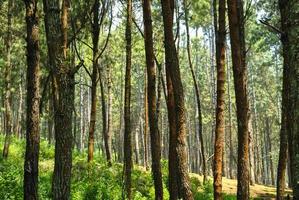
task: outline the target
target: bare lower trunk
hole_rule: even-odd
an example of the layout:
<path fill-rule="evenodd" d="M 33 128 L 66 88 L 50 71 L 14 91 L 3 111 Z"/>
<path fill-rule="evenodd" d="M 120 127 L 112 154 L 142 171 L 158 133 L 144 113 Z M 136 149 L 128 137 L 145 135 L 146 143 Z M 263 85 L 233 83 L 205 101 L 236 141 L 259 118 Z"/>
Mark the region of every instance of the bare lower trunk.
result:
<path fill-rule="evenodd" d="M 156 70 L 154 57 L 153 36 L 151 13 L 151 0 L 144 0 L 143 3 L 144 26 L 145 28 L 145 46 L 146 58 L 147 74 L 148 80 L 144 82 L 148 85 L 145 85 L 145 121 L 144 132 L 147 133 L 147 119 L 149 119 L 150 132 L 151 144 L 152 166 L 152 170 L 153 174 L 155 189 L 155 200 L 163 200 L 163 185 L 162 181 L 161 160 L 161 139 L 158 127 L 158 116 L 159 112 L 157 110 L 156 87 Z M 146 139 L 147 135 L 148 134 L 144 134 Z M 148 108 L 148 113 L 146 112 Z"/>
<path fill-rule="evenodd" d="M 34 0 L 25 0 L 26 13 L 27 35 L 27 78 L 27 106 L 26 129 L 26 148 L 24 166 L 24 199 L 29 200 L 38 200 L 38 170 L 39 148 L 40 135 L 39 130 L 39 124 L 40 120 L 39 111 L 40 103 L 39 84 L 39 73 L 40 69 L 39 64 L 39 26 L 37 8 L 37 2 Z"/>
<path fill-rule="evenodd" d="M 128 0 L 127 3 L 127 18 L 125 35 L 126 37 L 126 64 L 125 83 L 124 116 L 124 166 L 125 188 L 125 197 L 130 200 L 132 199 L 131 178 L 131 174 L 133 166 L 132 155 L 132 146 L 131 123 L 131 108 L 130 110 L 131 105 L 130 100 L 131 102 L 131 69 L 132 63 L 131 65 L 132 49 L 132 0 Z"/>
<path fill-rule="evenodd" d="M 174 0 L 161 0 L 162 7 L 162 11 L 164 27 L 165 50 L 166 66 L 166 72 L 171 81 L 173 88 L 174 106 L 175 110 L 169 110 L 171 114 L 175 114 L 175 125 L 174 123 L 175 129 L 175 144 L 177 160 L 177 170 L 179 187 L 179 191 L 183 199 L 188 200 L 193 200 L 193 196 L 190 187 L 189 182 L 189 178 L 187 169 L 186 156 L 187 156 L 186 149 L 186 123 L 185 114 L 184 95 L 179 66 L 178 56 L 176 50 L 174 38 L 173 33 L 173 20 Z M 172 126 L 169 127 L 172 128 Z"/>
<path fill-rule="evenodd" d="M 225 0 L 219 0 L 219 18 L 217 19 L 216 9 L 214 15 L 216 19 L 215 23 L 216 47 L 216 54 L 217 76 L 217 95 L 216 118 L 215 138 L 214 155 L 214 168 L 213 172 L 214 176 L 214 200 L 222 200 L 222 186 L 223 164 L 223 153 L 224 149 L 225 129 L 225 111 L 224 113 L 225 105 L 225 44 L 226 36 L 225 11 L 226 7 Z"/>
<path fill-rule="evenodd" d="M 67 32 L 68 28 L 68 13 L 70 6 L 68 0 L 64 0 L 61 7 L 58 1 L 54 1 L 44 0 L 45 22 L 46 33 L 50 65 L 53 70 L 52 87 L 53 91 L 54 113 L 55 135 L 55 157 L 54 170 L 52 184 L 52 194 L 54 200 L 66 200 L 70 199 L 70 193 L 72 161 L 72 151 L 73 133 L 72 127 L 74 95 L 74 91 L 75 81 L 74 76 L 76 69 L 71 66 L 67 60 L 68 56 Z"/>
<path fill-rule="evenodd" d="M 234 80 L 236 99 L 237 112 L 238 132 L 238 173 L 237 200 L 248 200 L 250 196 L 249 191 L 249 148 L 248 144 L 249 140 L 249 131 L 248 127 L 249 115 L 249 106 L 247 90 L 247 78 L 246 55 L 244 26 L 243 0 L 228 0 L 228 13 L 229 19 L 230 37 L 232 53 L 232 57 Z"/>

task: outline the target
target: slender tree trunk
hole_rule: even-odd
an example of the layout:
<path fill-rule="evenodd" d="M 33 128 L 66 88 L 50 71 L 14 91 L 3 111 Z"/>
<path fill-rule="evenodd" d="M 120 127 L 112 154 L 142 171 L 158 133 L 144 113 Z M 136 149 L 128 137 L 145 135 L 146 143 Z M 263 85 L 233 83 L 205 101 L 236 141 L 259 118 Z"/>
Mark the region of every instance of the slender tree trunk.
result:
<path fill-rule="evenodd" d="M 49 98 L 48 99 L 48 113 L 49 111 L 48 116 L 48 144 L 52 144 L 53 134 L 54 136 L 53 132 L 54 128 L 54 120 L 53 122 L 54 115 L 53 108 L 54 110 L 53 105 L 53 98 L 51 98 L 52 91 L 51 93 L 51 91 L 52 83 L 50 80 L 49 85 L 50 87 L 48 89 Z"/>
<path fill-rule="evenodd" d="M 195 91 L 197 104 L 198 114 L 198 125 L 200 144 L 201 149 L 202 163 L 203 179 L 203 183 L 206 183 L 207 179 L 207 170 L 206 165 L 205 150 L 203 138 L 202 123 L 201 101 L 200 99 L 199 88 L 194 71 L 193 67 L 192 58 L 190 41 L 189 26 L 189 14 L 187 6 L 187 0 L 184 0 L 183 3 L 185 15 L 185 21 L 187 36 L 187 45 L 188 61 L 190 70 L 192 75 L 193 83 Z"/>
<path fill-rule="evenodd" d="M 279 200 L 283 200 L 284 198 L 286 183 L 287 160 L 288 156 L 288 133 L 289 127 L 288 117 L 289 88 L 290 82 L 289 77 L 289 65 L 286 59 L 284 59 L 283 66 L 283 79 L 282 88 L 283 86 L 282 93 L 281 121 L 280 140 L 280 144 L 279 157 L 277 173 L 277 188 L 276 199 Z M 283 57 L 285 58 L 287 53 L 286 50 L 285 44 L 283 42 Z M 281 19 L 282 21 L 280 22 L 283 22 L 283 18 Z"/>
<path fill-rule="evenodd" d="M 70 2 L 67 0 L 62 0 L 62 6 L 60 5 L 58 0 L 44 0 L 45 21 L 46 33 L 50 66 L 53 73 L 52 83 L 53 85 L 54 119 L 55 129 L 55 156 L 54 171 L 52 183 L 52 192 L 54 200 L 66 200 L 70 199 L 70 194 L 72 159 L 72 146 L 73 138 L 72 127 L 74 96 L 74 88 L 75 82 L 74 75 L 78 68 L 73 68 L 70 64 L 68 58 L 68 46 L 67 42 L 68 20 L 68 11 L 70 8 Z"/>
<path fill-rule="evenodd" d="M 161 139 L 158 127 L 158 114 L 157 110 L 156 89 L 156 70 L 154 57 L 153 36 L 151 13 L 151 0 L 143 0 L 143 11 L 145 36 L 144 40 L 145 44 L 146 59 L 147 73 L 148 80 L 147 81 L 147 86 L 144 87 L 147 93 L 145 96 L 145 111 L 146 111 L 144 132 L 147 133 L 147 118 L 149 118 L 150 132 L 151 143 L 152 165 L 152 169 L 154 181 L 155 189 L 155 200 L 163 200 L 163 185 L 162 180 L 161 161 L 160 163 L 161 157 Z M 148 136 L 145 134 L 145 138 Z M 147 111 L 147 106 L 148 108 L 148 114 Z"/>
<path fill-rule="evenodd" d="M 255 168 L 254 164 L 255 166 L 254 157 L 254 136 L 252 122 L 252 118 L 250 113 L 249 119 L 249 123 L 248 121 L 249 125 L 249 158 L 250 174 L 250 185 L 252 185 L 252 187 L 255 183 Z"/>
<path fill-rule="evenodd" d="M 39 88 L 40 84 L 39 79 L 39 70 L 40 72 L 39 62 L 40 58 L 39 53 L 39 22 L 37 8 L 37 0 L 25 0 L 26 13 L 27 35 L 27 78 L 27 106 L 26 129 L 26 148 L 24 166 L 24 199 L 29 200 L 38 200 L 38 170 L 39 148 L 40 135 L 39 130 L 39 124 L 40 120 L 39 111 L 40 101 Z"/>
<path fill-rule="evenodd" d="M 249 118 L 249 106 L 247 90 L 247 78 L 246 55 L 244 25 L 243 0 L 228 0 L 228 13 L 229 19 L 230 37 L 232 53 L 233 70 L 236 99 L 237 112 L 238 132 L 238 173 L 237 177 L 238 181 L 237 192 L 237 200 L 248 200 L 250 196 L 249 191 L 249 146 L 248 148 L 249 134 L 248 124 Z"/>
<path fill-rule="evenodd" d="M 225 52 L 226 30 L 225 13 L 226 7 L 225 0 L 219 0 L 219 17 L 217 20 L 217 16 L 214 12 L 214 17 L 216 17 L 215 25 L 216 47 L 216 55 L 217 77 L 217 96 L 216 119 L 215 137 L 214 156 L 214 198 L 216 200 L 222 200 L 222 192 L 223 158 L 224 145 L 225 131 L 225 111 L 224 113 L 225 105 Z"/>
<path fill-rule="evenodd" d="M 162 7 L 162 11 L 164 27 L 165 50 L 166 66 L 166 71 L 169 75 L 173 87 L 175 115 L 175 136 L 177 160 L 177 168 L 179 187 L 179 192 L 181 192 L 182 198 L 186 200 L 193 200 L 193 196 L 190 187 L 189 182 L 189 178 L 187 169 L 186 156 L 186 126 L 185 112 L 184 97 L 183 87 L 180 73 L 178 56 L 176 50 L 174 38 L 173 33 L 173 20 L 174 0 L 161 0 Z"/>
<path fill-rule="evenodd" d="M 149 168 L 148 163 L 148 116 L 149 118 L 148 109 L 148 87 L 147 74 L 147 70 L 145 67 L 145 72 L 144 77 L 145 75 L 144 82 L 144 129 L 143 127 L 144 135 L 144 158 L 145 162 L 144 163 L 147 170 Z M 147 36 L 145 32 L 145 40 L 147 39 L 148 35 Z M 145 4 L 146 2 L 144 1 L 143 3 Z M 147 31 L 146 29 L 145 27 L 145 31 Z M 144 4 L 143 7 L 145 6 Z M 145 16 L 143 17 L 145 18 Z M 145 19 L 143 20 L 145 21 Z"/>
<path fill-rule="evenodd" d="M 89 129 L 88 146 L 88 162 L 92 161 L 93 159 L 94 150 L 95 130 L 96 119 L 97 103 L 97 91 L 98 73 L 98 69 L 99 65 L 98 60 L 98 53 L 99 33 L 100 29 L 99 20 L 99 10 L 100 4 L 99 0 L 95 0 L 94 6 L 93 9 L 93 16 L 92 31 L 93 53 L 92 67 L 91 82 L 92 82 L 91 89 L 91 98 L 90 119 Z M 102 124 L 106 124 L 106 120 Z M 106 112 L 105 115 L 106 117 Z"/>
<path fill-rule="evenodd" d="M 84 127 L 84 109 L 83 105 L 84 107 L 83 98 L 83 92 L 84 94 L 82 83 L 82 75 L 80 72 L 80 134 L 79 149 L 81 153 L 84 149 L 84 130 L 85 132 Z"/>
<path fill-rule="evenodd" d="M 20 97 L 19 95 L 18 109 L 17 118 L 16 123 L 17 121 L 16 129 L 15 133 L 16 131 L 17 138 L 21 138 L 22 132 L 22 123 L 23 107 L 23 91 L 22 76 L 23 76 L 22 73 L 20 77 L 21 81 L 19 84 L 19 93 Z"/>
<path fill-rule="evenodd" d="M 127 18 L 125 35 L 126 39 L 126 64 L 125 83 L 124 116 L 124 124 L 125 122 L 124 129 L 124 168 L 125 186 L 126 198 L 130 200 L 132 199 L 131 178 L 131 174 L 133 166 L 132 155 L 132 147 L 131 124 L 131 108 L 130 110 L 131 105 L 130 100 L 131 102 L 131 68 L 132 62 L 131 64 L 132 50 L 132 0 L 128 0 L 127 3 Z"/>
<path fill-rule="evenodd" d="M 5 116 L 4 114 L 5 134 L 5 138 L 3 152 L 3 157 L 6 158 L 8 157 L 10 141 L 11 136 L 12 132 L 12 117 L 11 100 L 12 102 L 11 93 L 11 72 L 12 68 L 11 63 L 11 56 L 12 36 L 12 16 L 13 0 L 8 0 L 7 23 L 7 36 L 5 45 L 6 47 L 6 64 L 4 72 L 5 82 L 4 80 L 5 85 L 4 100 Z"/>
<path fill-rule="evenodd" d="M 107 142 L 106 140 L 107 145 L 106 150 L 106 154 L 108 165 L 109 166 L 113 165 L 112 164 L 112 155 L 111 157 L 112 151 L 112 113 L 112 97 L 111 90 L 112 86 L 111 79 L 111 67 L 109 66 L 107 66 L 107 128 L 106 132 Z"/>

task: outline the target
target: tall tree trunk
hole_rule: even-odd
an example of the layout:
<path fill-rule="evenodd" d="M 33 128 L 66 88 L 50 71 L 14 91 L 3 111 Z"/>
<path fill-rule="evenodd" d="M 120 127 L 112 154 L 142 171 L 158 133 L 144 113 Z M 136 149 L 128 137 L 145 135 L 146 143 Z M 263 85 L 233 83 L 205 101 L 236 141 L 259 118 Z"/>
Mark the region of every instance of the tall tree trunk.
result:
<path fill-rule="evenodd" d="M 237 114 L 238 130 L 238 173 L 237 177 L 238 181 L 237 192 L 237 200 L 248 200 L 250 196 L 249 193 L 249 149 L 248 145 L 249 135 L 248 123 L 249 119 L 249 106 L 247 90 L 247 76 L 246 57 L 245 40 L 244 25 L 243 0 L 228 0 L 228 13 L 229 19 L 230 37 L 232 53 L 232 57 L 234 80 L 236 99 Z"/>
<path fill-rule="evenodd" d="M 297 21 L 298 19 L 298 5 L 297 1 L 293 0 L 285 1 L 287 0 L 279 0 L 279 6 L 281 17 L 281 29 L 282 33 L 281 38 L 283 48 L 284 66 L 287 78 L 285 87 L 287 88 L 287 92 L 286 97 L 288 101 L 285 105 L 287 112 L 286 120 L 287 124 L 286 125 L 288 136 L 288 147 L 290 162 L 291 182 L 293 190 L 293 195 L 294 199 L 299 199 L 299 156 L 299 89 L 299 83 L 298 79 L 299 75 L 298 58 L 298 40 L 299 30 Z"/>
<path fill-rule="evenodd" d="M 72 127 L 74 95 L 74 88 L 75 82 L 74 75 L 78 68 L 74 68 L 69 64 L 68 57 L 67 30 L 68 32 L 68 11 L 70 8 L 70 2 L 67 0 L 63 0 L 61 6 L 58 0 L 44 0 L 45 22 L 48 50 L 50 65 L 53 75 L 52 81 L 53 87 L 54 118 L 55 130 L 55 156 L 54 171 L 52 183 L 53 200 L 65 200 L 70 199 L 70 192 L 72 160 L 72 144 L 73 140 Z"/>
<path fill-rule="evenodd" d="M 219 17 L 217 20 L 217 15 L 218 14 L 214 13 L 214 17 L 216 18 L 215 24 L 216 48 L 216 55 L 217 77 L 217 95 L 216 118 L 215 138 L 214 151 L 214 194 L 214 199 L 218 200 L 222 200 L 222 192 L 223 158 L 224 145 L 225 131 L 225 111 L 224 113 L 225 105 L 225 50 L 226 32 L 226 28 L 225 15 L 226 5 L 225 0 L 219 0 L 218 9 Z"/>
<path fill-rule="evenodd" d="M 126 41 L 126 64 L 125 83 L 124 116 L 124 168 L 125 186 L 126 198 L 130 200 L 132 199 L 131 178 L 131 174 L 133 166 L 132 155 L 132 146 L 131 123 L 131 108 L 130 110 L 131 105 L 130 100 L 131 102 L 131 72 L 132 60 L 131 62 L 132 54 L 132 0 L 128 0 L 127 3 L 127 18 L 125 35 Z"/>
<path fill-rule="evenodd" d="M 4 80 L 5 85 L 4 100 L 4 105 L 5 113 L 4 117 L 5 131 L 5 138 L 3 152 L 3 158 L 7 158 L 9 151 L 10 140 L 12 132 L 12 117 L 11 100 L 12 102 L 11 93 L 11 69 L 12 71 L 11 61 L 12 31 L 12 16 L 13 0 L 8 0 L 7 22 L 7 36 L 5 45 L 6 47 L 6 64 L 4 72 L 5 82 Z"/>
<path fill-rule="evenodd" d="M 92 82 L 91 89 L 91 98 L 90 119 L 89 129 L 88 146 L 88 162 L 92 161 L 93 159 L 94 149 L 95 127 L 96 122 L 97 100 L 97 91 L 98 73 L 98 69 L 99 65 L 98 60 L 98 53 L 99 33 L 100 29 L 99 20 L 99 10 L 100 4 L 99 0 L 95 0 L 94 6 L 93 9 L 93 16 L 92 31 L 93 53 L 92 67 L 91 82 Z M 103 124 L 105 123 L 106 125 L 106 119 Z M 106 112 L 105 115 L 106 117 Z"/>
<path fill-rule="evenodd" d="M 187 45 L 188 61 L 190 70 L 192 75 L 193 83 L 195 91 L 196 97 L 197 106 L 198 114 L 197 118 L 198 122 L 198 127 L 201 151 L 202 161 L 203 180 L 203 182 L 204 184 L 207 180 L 207 173 L 205 151 L 204 143 L 203 139 L 202 120 L 201 103 L 199 91 L 199 87 L 197 82 L 196 79 L 195 73 L 193 67 L 191 49 L 190 39 L 189 28 L 189 12 L 187 6 L 187 0 L 184 0 L 183 3 L 184 10 L 185 14 L 185 21 L 187 36 Z"/>
<path fill-rule="evenodd" d="M 176 50 L 174 38 L 173 33 L 173 20 L 174 0 L 161 0 L 162 7 L 162 11 L 164 27 L 165 52 L 166 64 L 166 71 L 169 75 L 173 87 L 174 99 L 175 128 L 175 145 L 176 149 L 177 161 L 177 170 L 179 186 L 179 192 L 181 192 L 182 198 L 186 200 L 193 200 L 193 196 L 190 187 L 189 182 L 189 178 L 187 169 L 186 156 L 186 126 L 185 112 L 184 97 L 183 87 L 180 73 L 178 56 Z"/>
<path fill-rule="evenodd" d="M 24 199 L 29 200 L 38 200 L 38 170 L 39 148 L 40 135 L 39 130 L 39 126 L 40 118 L 39 111 L 40 101 L 39 88 L 40 84 L 39 79 L 39 70 L 40 72 L 39 62 L 40 58 L 39 53 L 39 22 L 37 8 L 37 0 L 25 0 L 26 13 L 27 35 L 27 78 L 27 106 L 26 129 L 26 148 L 24 166 Z"/>
<path fill-rule="evenodd" d="M 290 83 L 289 70 L 289 65 L 287 60 L 288 59 L 284 59 L 283 64 L 283 77 L 282 90 L 281 119 L 280 140 L 279 159 L 278 163 L 277 176 L 277 182 L 276 199 L 279 200 L 283 200 L 284 198 L 286 183 L 287 159 L 288 157 L 288 132 L 290 127 L 289 125 L 288 116 L 289 106 L 288 108 L 289 98 L 289 87 Z M 286 47 L 283 40 L 282 39 L 283 49 L 283 57 L 286 58 L 287 54 Z M 281 16 L 281 22 L 285 19 Z M 283 23 L 282 22 L 282 28 L 284 27 Z"/>
<path fill-rule="evenodd" d="M 151 146 L 152 162 L 152 169 L 154 181 L 155 189 L 155 200 L 163 200 L 163 188 L 161 166 L 161 142 L 160 135 L 158 127 L 158 114 L 157 110 L 156 89 L 156 70 L 154 57 L 153 36 L 151 13 L 151 0 L 143 0 L 143 9 L 144 27 L 145 37 L 144 37 L 146 57 L 147 75 L 148 79 L 146 88 L 147 88 L 147 93 L 145 101 L 145 109 L 147 112 L 147 105 L 148 107 L 148 114 L 150 129 Z M 147 115 L 145 118 L 145 123 L 147 125 Z M 145 125 L 144 131 L 146 133 L 147 126 Z M 146 138 L 148 134 L 145 134 L 145 137 Z"/>

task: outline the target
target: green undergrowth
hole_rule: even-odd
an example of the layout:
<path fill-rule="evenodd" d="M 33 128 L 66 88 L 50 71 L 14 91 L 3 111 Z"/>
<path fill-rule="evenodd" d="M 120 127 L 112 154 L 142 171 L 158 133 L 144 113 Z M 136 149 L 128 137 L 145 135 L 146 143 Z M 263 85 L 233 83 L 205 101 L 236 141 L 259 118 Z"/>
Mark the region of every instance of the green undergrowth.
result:
<path fill-rule="evenodd" d="M 122 179 L 122 164 L 114 163 L 112 167 L 107 166 L 104 158 L 102 157 L 96 152 L 94 162 L 88 164 L 86 161 L 86 155 L 78 152 L 74 150 L 73 157 L 72 182 L 71 189 L 71 198 L 74 200 L 93 200 L 97 199 L 102 200 L 115 200 L 122 199 L 123 184 Z M 5 160 L 0 156 L 0 200 L 14 200 L 23 199 L 23 168 L 25 145 L 25 141 L 20 139 L 12 138 L 9 153 L 9 157 Z M 45 141 L 41 141 L 40 148 L 39 177 L 39 191 L 40 199 L 51 199 L 51 184 L 54 162 L 54 147 Z M 132 175 L 133 200 L 149 200 L 154 199 L 154 188 L 151 173 L 138 166 L 134 166 L 134 169 Z M 194 194 L 195 200 L 206 200 L 213 199 L 213 187 L 211 181 L 204 185 L 195 177 L 191 177 L 191 188 Z M 167 162 L 163 160 L 162 165 L 164 192 L 164 199 L 169 199 L 169 194 L 167 188 L 168 177 L 167 170 Z M 236 199 L 235 196 L 225 195 L 224 199 L 229 200 Z M 4 138 L 0 135 L 0 145 L 3 146 Z"/>

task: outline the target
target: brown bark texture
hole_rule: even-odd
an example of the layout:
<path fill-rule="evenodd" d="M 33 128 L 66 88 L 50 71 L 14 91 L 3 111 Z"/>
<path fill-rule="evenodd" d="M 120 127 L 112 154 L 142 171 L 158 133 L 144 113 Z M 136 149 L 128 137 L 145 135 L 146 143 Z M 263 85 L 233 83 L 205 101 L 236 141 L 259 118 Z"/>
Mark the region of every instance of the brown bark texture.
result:
<path fill-rule="evenodd" d="M 27 106 L 26 129 L 26 148 L 24 166 L 24 199 L 29 200 L 38 200 L 38 170 L 39 148 L 40 136 L 39 131 L 40 113 L 39 109 L 40 105 L 39 89 L 40 85 L 40 81 L 39 77 L 40 67 L 39 63 L 40 59 L 39 50 L 39 21 L 37 9 L 37 0 L 25 0 L 26 15 L 27 35 L 27 102 Z"/>
<path fill-rule="evenodd" d="M 244 23 L 243 0 L 228 0 L 228 10 L 229 22 L 230 36 L 232 56 L 233 70 L 235 91 L 236 97 L 237 116 L 238 132 L 238 157 L 237 178 L 238 182 L 237 189 L 237 200 L 248 200 L 250 196 L 249 187 L 249 126 L 249 106 L 247 90 L 247 78 L 246 55 L 245 42 Z"/>
<path fill-rule="evenodd" d="M 178 189 L 183 199 L 187 200 L 194 199 L 191 191 L 190 186 L 189 178 L 187 168 L 187 160 L 186 143 L 185 139 L 186 135 L 186 123 L 185 114 L 184 95 L 179 66 L 178 56 L 176 50 L 174 37 L 173 32 L 173 24 L 174 2 L 173 0 L 161 0 L 162 7 L 162 11 L 164 28 L 164 38 L 166 66 L 166 71 L 169 75 L 172 85 L 174 101 L 174 110 L 171 110 L 171 114 L 175 114 L 174 118 L 175 120 L 169 122 L 175 122 L 175 124 L 170 125 L 170 129 L 175 126 L 175 131 L 173 135 L 175 141 L 175 145 L 177 164 Z"/>
<path fill-rule="evenodd" d="M 225 74 L 225 54 L 226 28 L 225 17 L 226 5 L 225 0 L 219 0 L 218 8 L 219 18 L 215 14 L 216 20 L 215 28 L 216 44 L 216 56 L 217 78 L 217 94 L 216 117 L 215 139 L 214 148 L 214 163 L 213 167 L 214 175 L 214 200 L 222 200 L 222 186 L 223 164 L 224 138 L 225 134 Z"/>
<path fill-rule="evenodd" d="M 156 70 L 154 57 L 153 34 L 152 22 L 151 13 L 151 0 L 144 0 L 143 3 L 144 30 L 144 36 L 146 57 L 147 75 L 147 98 L 145 108 L 147 111 L 147 104 L 148 106 L 148 115 L 150 130 L 151 145 L 152 163 L 152 169 L 154 181 L 155 189 L 155 200 L 163 200 L 163 188 L 161 166 L 161 142 L 160 135 L 158 127 L 157 112 L 156 103 L 157 105 L 156 94 Z M 147 127 L 145 125 L 145 132 Z M 145 133 L 145 137 L 148 135 Z"/>

